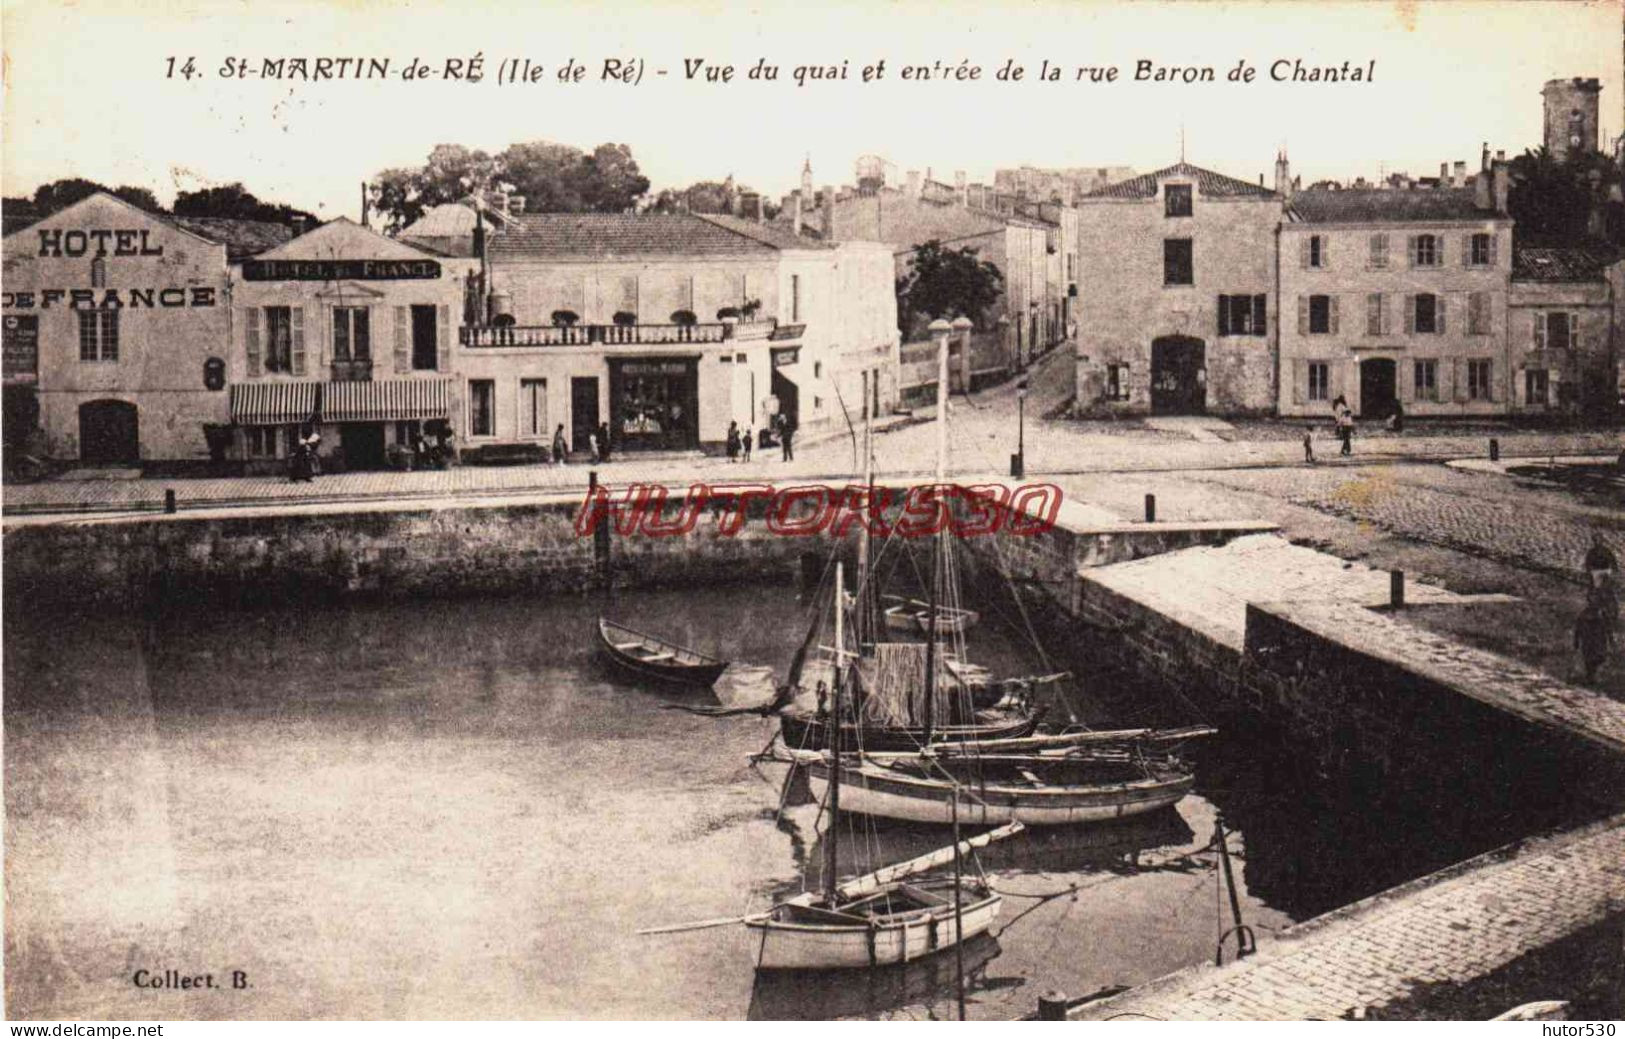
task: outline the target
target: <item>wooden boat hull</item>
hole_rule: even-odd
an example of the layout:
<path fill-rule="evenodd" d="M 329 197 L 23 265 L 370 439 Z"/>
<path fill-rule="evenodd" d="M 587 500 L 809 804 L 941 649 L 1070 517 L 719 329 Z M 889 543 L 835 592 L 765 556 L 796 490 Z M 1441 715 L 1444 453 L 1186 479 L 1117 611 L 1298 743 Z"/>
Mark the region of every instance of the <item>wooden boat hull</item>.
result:
<path fill-rule="evenodd" d="M 858 924 L 847 926 L 783 922 L 771 918 L 746 921 L 754 937 L 760 944 L 758 970 L 799 970 L 857 968 L 902 964 L 951 949 L 959 942 L 987 932 L 998 916 L 1002 899 L 992 892 L 978 892 L 977 898 L 966 898 L 960 911 L 964 931 L 957 931 L 952 903 L 894 919 L 883 919 L 871 925 Z"/>
<path fill-rule="evenodd" d="M 888 630 L 917 634 L 928 634 L 931 628 L 928 604 L 914 600 L 902 600 L 890 599 L 891 604 L 883 610 L 884 623 Z M 936 631 L 938 635 L 950 635 L 964 632 L 978 623 L 981 616 L 976 611 L 958 607 L 939 606 L 936 621 Z"/>
<path fill-rule="evenodd" d="M 600 650 L 605 659 L 628 675 L 655 682 L 709 689 L 730 663 L 680 647 L 673 646 L 600 618 L 598 628 Z M 661 649 L 672 658 L 668 661 L 647 659 Z"/>
<path fill-rule="evenodd" d="M 1177 803 L 1193 788 L 1194 775 L 1184 773 L 1119 783 L 1041 788 L 1037 789 L 996 784 L 962 784 L 958 796 L 958 820 L 963 825 L 995 825 L 1016 821 L 1032 826 L 1069 825 L 1119 819 L 1150 812 Z M 867 764 L 857 766 L 842 764 L 840 809 L 853 813 L 914 822 L 952 824 L 954 817 L 952 786 L 939 780 L 926 780 Z M 813 797 L 822 802 L 828 791 L 831 765 L 821 759 L 807 764 L 807 776 Z"/>
<path fill-rule="evenodd" d="M 849 722 L 842 726 L 841 736 L 843 748 L 871 751 L 915 751 L 926 744 L 926 732 L 922 726 L 903 726 L 860 725 Z M 1018 738 L 1030 735 L 1038 725 L 1038 715 L 1013 715 L 1007 719 L 966 725 L 937 727 L 931 731 L 932 741 L 948 742 Z M 780 714 L 781 737 L 787 747 L 797 750 L 829 750 L 833 726 L 815 716 L 786 710 Z"/>

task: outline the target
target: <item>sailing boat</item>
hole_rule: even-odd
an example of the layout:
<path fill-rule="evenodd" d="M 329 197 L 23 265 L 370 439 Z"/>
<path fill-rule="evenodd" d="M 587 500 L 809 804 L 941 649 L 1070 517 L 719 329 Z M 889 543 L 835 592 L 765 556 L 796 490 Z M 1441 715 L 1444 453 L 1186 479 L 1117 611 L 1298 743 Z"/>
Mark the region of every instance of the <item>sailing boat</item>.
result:
<path fill-rule="evenodd" d="M 963 856 L 976 848 L 1022 831 L 1022 823 L 1013 823 L 922 856 L 838 884 L 836 877 L 842 781 L 838 771 L 826 787 L 827 835 L 823 891 L 806 893 L 778 904 L 766 913 L 744 918 L 745 926 L 760 936 L 758 970 L 853 968 L 905 963 L 958 945 L 965 939 L 986 932 L 997 916 L 1002 900 L 983 878 L 965 880 L 959 867 Z M 837 717 L 843 712 L 845 680 L 843 634 L 844 593 L 840 589 L 841 566 L 836 564 L 834 708 Z M 910 879 L 951 862 L 956 867 L 952 877 Z M 841 728 L 834 728 L 835 754 L 839 758 Z"/>

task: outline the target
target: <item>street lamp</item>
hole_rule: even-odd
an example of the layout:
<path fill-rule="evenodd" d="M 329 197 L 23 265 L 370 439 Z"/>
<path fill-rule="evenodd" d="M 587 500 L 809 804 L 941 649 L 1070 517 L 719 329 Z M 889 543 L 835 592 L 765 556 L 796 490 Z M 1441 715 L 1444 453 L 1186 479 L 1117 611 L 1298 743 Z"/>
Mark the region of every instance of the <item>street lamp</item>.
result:
<path fill-rule="evenodd" d="M 1024 479 L 1024 405 L 1028 390 L 1028 380 L 1024 377 L 1017 385 L 1018 407 L 1018 451 L 1011 456 L 1011 476 L 1016 479 Z"/>

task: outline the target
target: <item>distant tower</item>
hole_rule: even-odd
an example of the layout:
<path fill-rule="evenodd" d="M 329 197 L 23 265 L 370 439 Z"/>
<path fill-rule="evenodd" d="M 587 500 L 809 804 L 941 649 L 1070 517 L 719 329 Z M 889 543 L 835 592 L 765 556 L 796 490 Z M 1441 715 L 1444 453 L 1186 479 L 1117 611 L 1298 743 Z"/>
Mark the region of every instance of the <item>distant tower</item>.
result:
<path fill-rule="evenodd" d="M 1292 192 L 1292 180 L 1290 174 L 1289 160 L 1285 151 L 1278 151 L 1274 169 L 1274 189 L 1276 193 L 1289 197 Z"/>
<path fill-rule="evenodd" d="M 814 198 L 814 186 L 813 175 L 810 163 L 810 154 L 805 159 L 801 175 L 801 182 L 800 191 L 804 207 L 810 206 Z"/>
<path fill-rule="evenodd" d="M 1556 160 L 1563 161 L 1573 152 L 1594 151 L 1598 148 L 1600 83 L 1596 78 L 1586 79 L 1577 77 L 1569 80 L 1551 80 L 1546 83 L 1542 92 L 1544 107 L 1544 144 Z"/>

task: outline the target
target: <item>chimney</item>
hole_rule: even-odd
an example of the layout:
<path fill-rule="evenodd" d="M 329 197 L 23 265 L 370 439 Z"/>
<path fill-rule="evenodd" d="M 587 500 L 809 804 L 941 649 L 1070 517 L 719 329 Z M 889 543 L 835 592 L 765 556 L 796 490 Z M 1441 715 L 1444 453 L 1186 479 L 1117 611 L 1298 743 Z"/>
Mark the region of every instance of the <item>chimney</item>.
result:
<path fill-rule="evenodd" d="M 968 206 L 968 199 L 967 176 L 965 171 L 959 170 L 954 172 L 954 183 L 957 200 L 959 205 L 964 206 Z"/>
<path fill-rule="evenodd" d="M 309 221 L 306 217 L 301 215 L 292 217 L 290 221 L 294 237 L 300 236 L 306 233 L 309 229 Z"/>
<path fill-rule="evenodd" d="M 1482 143 L 1481 154 L 1481 172 L 1489 172 L 1491 168 L 1490 165 L 1490 150 L 1486 141 Z"/>
<path fill-rule="evenodd" d="M 1454 164 L 1454 171 L 1452 181 L 1452 186 L 1456 188 L 1461 188 L 1466 186 L 1466 165 L 1465 161 L 1456 161 Z"/>
<path fill-rule="evenodd" d="M 1450 171 L 1448 162 L 1441 162 L 1437 187 L 1441 189 L 1448 187 L 1450 184 Z"/>
<path fill-rule="evenodd" d="M 1505 160 L 1505 150 L 1497 150 L 1495 153 L 1495 162 L 1501 162 Z"/>
<path fill-rule="evenodd" d="M 1474 204 L 1477 209 L 1488 212 L 1494 208 L 1493 177 L 1491 170 L 1487 169 L 1473 178 L 1474 198 Z"/>
<path fill-rule="evenodd" d="M 792 221 L 792 229 L 795 236 L 801 236 L 803 228 L 803 195 L 800 191 L 791 195 Z"/>
<path fill-rule="evenodd" d="M 921 191 L 921 173 L 917 170 L 912 170 L 907 172 L 906 179 L 906 193 L 908 198 L 915 199 L 919 198 Z"/>
<path fill-rule="evenodd" d="M 1499 214 L 1506 214 L 1508 210 L 1508 199 L 1510 184 L 1509 167 L 1504 161 L 1498 161 L 1493 165 L 1494 188 L 1494 209 Z"/>
<path fill-rule="evenodd" d="M 508 210 L 511 215 L 520 215 L 524 214 L 526 206 L 526 196 L 515 194 L 508 197 Z"/>

